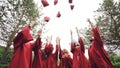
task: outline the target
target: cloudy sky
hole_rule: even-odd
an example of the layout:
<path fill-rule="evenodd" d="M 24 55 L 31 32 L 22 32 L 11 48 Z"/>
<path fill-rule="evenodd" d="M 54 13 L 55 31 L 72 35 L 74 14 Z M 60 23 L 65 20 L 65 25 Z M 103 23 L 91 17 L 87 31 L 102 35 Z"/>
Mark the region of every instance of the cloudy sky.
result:
<path fill-rule="evenodd" d="M 61 39 L 61 45 L 62 49 L 65 48 L 69 50 L 70 48 L 70 44 L 69 46 L 70 40 L 70 29 L 73 30 L 75 39 L 78 39 L 76 38 L 75 27 L 78 27 L 78 29 L 84 29 L 84 28 L 89 26 L 88 22 L 86 22 L 87 18 L 90 18 L 94 23 L 94 15 L 95 15 L 94 11 L 98 9 L 99 5 L 99 3 L 102 3 L 102 0 L 73 0 L 74 9 L 72 11 L 70 8 L 70 3 L 69 5 L 68 0 L 58 0 L 57 6 L 56 4 L 54 7 L 54 0 L 48 0 L 48 1 L 50 5 L 46 7 L 43 8 L 42 13 L 44 13 L 44 14 L 41 18 L 42 20 L 44 16 L 46 16 L 50 17 L 50 21 L 47 23 L 46 28 L 48 30 L 49 30 L 46 35 L 47 36 L 48 34 L 48 36 L 52 35 L 53 37 L 53 43 L 55 46 L 55 39 L 58 35 Z M 41 4 L 41 0 L 35 0 L 36 3 L 39 8 Z M 60 11 L 61 15 L 61 17 L 59 18 L 56 17 L 58 11 Z"/>

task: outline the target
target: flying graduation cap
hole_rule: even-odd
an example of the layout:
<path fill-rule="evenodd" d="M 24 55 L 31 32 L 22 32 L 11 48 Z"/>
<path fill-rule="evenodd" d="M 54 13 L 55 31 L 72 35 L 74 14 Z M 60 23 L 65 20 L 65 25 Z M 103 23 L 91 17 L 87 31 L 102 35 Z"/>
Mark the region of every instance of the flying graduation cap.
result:
<path fill-rule="evenodd" d="M 50 18 L 51 17 L 45 16 L 44 19 L 45 22 L 49 22 Z"/>
<path fill-rule="evenodd" d="M 58 0 L 54 0 L 54 4 L 55 6 L 58 2 Z"/>
<path fill-rule="evenodd" d="M 72 3 L 72 0 L 69 0 L 69 3 Z"/>
<path fill-rule="evenodd" d="M 74 8 L 74 5 L 70 5 L 71 10 L 75 9 Z"/>
<path fill-rule="evenodd" d="M 49 6 L 49 2 L 48 4 L 47 0 L 41 0 L 41 4 L 42 3 L 44 7 Z"/>
<path fill-rule="evenodd" d="M 59 10 L 56 17 L 61 17 L 60 11 Z"/>

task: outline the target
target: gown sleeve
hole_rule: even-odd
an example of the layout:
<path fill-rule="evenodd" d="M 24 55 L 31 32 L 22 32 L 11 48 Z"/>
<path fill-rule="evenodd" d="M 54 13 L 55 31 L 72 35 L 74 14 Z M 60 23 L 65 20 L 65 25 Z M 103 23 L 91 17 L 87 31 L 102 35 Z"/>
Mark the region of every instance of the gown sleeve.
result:
<path fill-rule="evenodd" d="M 42 47 L 42 43 L 41 38 L 38 37 L 34 43 L 32 44 L 33 50 L 37 50 L 41 48 Z"/>
<path fill-rule="evenodd" d="M 56 50 L 54 54 L 55 59 L 58 59 L 58 45 L 56 45 Z"/>
<path fill-rule="evenodd" d="M 30 33 L 30 26 L 25 26 L 27 27 L 23 27 L 22 29 L 13 40 L 14 45 L 14 49 L 15 49 L 21 46 L 26 42 L 33 40 L 33 39 Z"/>
<path fill-rule="evenodd" d="M 103 42 L 100 36 L 99 30 L 98 27 L 96 27 L 92 29 L 92 34 L 94 38 L 94 40 L 95 40 L 100 44 L 98 45 L 103 46 Z"/>
<path fill-rule="evenodd" d="M 81 37 L 79 37 L 78 41 L 80 45 L 80 47 L 83 53 L 85 53 L 85 50 L 84 43 Z"/>
<path fill-rule="evenodd" d="M 30 33 L 30 26 L 27 26 L 23 28 L 22 29 L 23 38 L 24 38 L 26 42 L 29 41 L 33 40 L 33 39 Z"/>
<path fill-rule="evenodd" d="M 60 47 L 59 59 L 62 59 L 62 57 L 64 54 L 62 50 L 61 49 Z"/>
<path fill-rule="evenodd" d="M 69 68 L 72 68 L 73 63 L 71 62 L 73 61 L 70 55 L 68 57 L 68 64 Z"/>
<path fill-rule="evenodd" d="M 72 42 L 71 45 L 71 52 L 74 53 L 75 49 L 75 43 Z"/>
<path fill-rule="evenodd" d="M 34 43 L 32 45 L 33 50 L 34 54 L 34 56 L 32 64 L 32 68 L 41 68 L 42 64 L 42 57 L 43 59 L 42 55 L 41 50 L 40 51 L 42 44 L 41 38 L 38 37 Z"/>
<path fill-rule="evenodd" d="M 53 49 L 53 45 L 51 44 L 47 44 L 45 47 L 45 51 L 47 55 L 50 55 L 52 53 Z"/>

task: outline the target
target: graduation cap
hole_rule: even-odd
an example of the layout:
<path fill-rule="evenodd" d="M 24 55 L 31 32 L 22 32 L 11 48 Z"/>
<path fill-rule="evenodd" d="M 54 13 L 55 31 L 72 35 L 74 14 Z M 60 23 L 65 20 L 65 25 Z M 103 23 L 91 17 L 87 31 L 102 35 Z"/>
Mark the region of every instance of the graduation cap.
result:
<path fill-rule="evenodd" d="M 41 4 L 42 3 L 44 7 L 49 6 L 49 2 L 48 4 L 47 0 L 41 0 Z"/>
<path fill-rule="evenodd" d="M 69 3 L 72 3 L 72 0 L 69 0 Z"/>
<path fill-rule="evenodd" d="M 75 9 L 74 8 L 74 5 L 70 5 L 71 10 Z"/>
<path fill-rule="evenodd" d="M 51 17 L 45 16 L 44 19 L 45 22 L 49 22 L 50 18 Z"/>
<path fill-rule="evenodd" d="M 61 17 L 60 11 L 59 10 L 56 17 Z"/>
<path fill-rule="evenodd" d="M 54 0 L 54 4 L 55 6 L 58 2 L 58 0 Z"/>

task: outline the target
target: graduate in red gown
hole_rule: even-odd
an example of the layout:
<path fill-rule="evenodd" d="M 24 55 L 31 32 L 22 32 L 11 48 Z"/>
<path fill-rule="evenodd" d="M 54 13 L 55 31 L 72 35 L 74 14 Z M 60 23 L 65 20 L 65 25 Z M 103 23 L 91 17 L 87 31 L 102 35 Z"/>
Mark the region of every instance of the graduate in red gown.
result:
<path fill-rule="evenodd" d="M 8 67 L 9 68 L 32 68 L 32 48 L 36 45 L 33 45 L 37 43 L 36 42 L 38 41 L 38 38 L 34 44 L 33 42 L 33 44 L 29 42 L 29 41 L 33 40 L 32 35 L 31 37 L 30 30 L 31 28 L 35 23 L 33 20 L 30 24 L 30 26 L 23 27 L 22 29 L 17 35 L 14 39 L 13 42 L 14 50 L 12 58 Z"/>
<path fill-rule="evenodd" d="M 51 45 L 52 38 L 52 36 L 50 42 L 50 43 L 45 46 L 45 53 L 47 54 L 46 65 L 47 63 L 46 68 L 57 68 L 58 66 L 57 67 L 58 55 L 58 50 L 59 46 L 57 42 L 56 43 L 56 49 L 55 53 L 52 53 L 54 48 L 53 47 L 52 43 Z M 57 40 L 57 39 L 56 38 L 56 40 Z"/>
<path fill-rule="evenodd" d="M 59 56 L 60 62 L 59 68 L 73 68 L 72 65 L 72 59 L 67 50 L 65 49 L 61 50 L 61 49 L 60 47 L 60 52 Z"/>
<path fill-rule="evenodd" d="M 93 40 L 92 38 L 92 44 L 88 50 L 89 57 L 91 68 L 114 68 L 111 62 L 110 63 L 110 58 L 106 51 L 105 51 L 103 42 L 100 36 L 99 30 L 98 27 L 94 27 L 91 22 L 89 18 L 88 21 L 90 24 L 92 28 L 92 34 L 94 38 Z"/>
<path fill-rule="evenodd" d="M 81 37 L 80 38 L 79 33 L 78 36 L 79 37 L 78 40 L 79 43 L 73 42 L 72 34 L 72 30 L 71 32 L 71 51 L 73 54 L 73 68 L 89 68 L 89 64 L 84 54 L 85 50 L 83 41 Z M 77 29 L 77 34 L 78 32 L 78 31 Z"/>
<path fill-rule="evenodd" d="M 47 68 L 47 52 L 46 54 L 45 49 L 42 49 L 41 52 L 42 55 L 41 58 L 42 59 L 41 68 Z M 48 46 L 49 45 L 48 40 L 48 36 L 46 39 L 46 42 L 45 46 Z"/>
<path fill-rule="evenodd" d="M 82 58 L 81 59 L 82 63 L 81 61 L 82 65 L 81 63 L 81 68 L 90 68 L 90 64 L 88 59 L 87 61 L 87 59 L 84 54 L 85 54 L 85 48 L 84 43 L 82 39 L 82 37 L 80 37 L 79 32 L 76 26 L 76 30 L 78 37 L 78 41 L 80 45 L 80 48 L 82 52 L 81 51 L 81 56 Z"/>
<path fill-rule="evenodd" d="M 42 55 L 41 51 L 42 43 L 41 38 L 42 30 L 41 28 L 38 32 L 38 36 L 37 40 L 34 45 L 36 46 L 33 47 L 34 55 L 34 60 L 33 58 L 32 68 L 42 68 Z"/>

